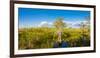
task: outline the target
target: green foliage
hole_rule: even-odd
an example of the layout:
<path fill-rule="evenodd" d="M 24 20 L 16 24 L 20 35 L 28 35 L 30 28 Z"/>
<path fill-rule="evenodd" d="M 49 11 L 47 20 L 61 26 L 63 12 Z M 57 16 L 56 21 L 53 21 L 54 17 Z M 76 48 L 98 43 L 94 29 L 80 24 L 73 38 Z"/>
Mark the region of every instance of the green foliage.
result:
<path fill-rule="evenodd" d="M 55 28 L 54 28 L 40 27 L 42 28 L 37 27 L 39 28 L 27 28 L 19 29 L 19 49 L 33 49 L 48 48 L 53 48 L 53 44 L 56 40 L 57 42 L 57 34 L 55 33 L 57 29 Z M 69 47 L 79 47 L 86 46 L 90 46 L 90 31 L 87 31 L 89 30 L 85 28 L 84 30 L 84 34 L 83 31 L 83 29 L 77 28 L 64 28 L 62 34 L 62 40 L 63 40 L 69 43 Z M 84 46 L 83 39 L 85 43 L 85 44 Z"/>
<path fill-rule="evenodd" d="M 60 29 L 66 26 L 67 25 L 63 22 L 63 18 L 57 18 L 55 22 L 54 21 L 54 26 L 59 29 Z"/>

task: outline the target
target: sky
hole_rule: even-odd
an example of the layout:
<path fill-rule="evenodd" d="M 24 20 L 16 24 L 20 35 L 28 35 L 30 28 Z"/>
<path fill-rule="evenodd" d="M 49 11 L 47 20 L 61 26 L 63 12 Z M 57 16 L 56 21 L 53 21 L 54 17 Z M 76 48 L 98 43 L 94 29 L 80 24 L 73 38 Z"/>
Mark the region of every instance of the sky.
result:
<path fill-rule="evenodd" d="M 66 10 L 52 9 L 41 9 L 37 8 L 39 9 L 35 8 L 18 8 L 18 16 L 19 24 L 19 28 L 32 27 L 40 27 L 44 24 L 52 25 L 55 20 L 59 17 L 64 18 L 64 20 L 63 21 L 68 23 L 75 24 L 76 22 L 76 24 L 82 21 L 86 21 L 86 17 L 89 16 L 90 18 L 90 11 L 76 10 Z"/>

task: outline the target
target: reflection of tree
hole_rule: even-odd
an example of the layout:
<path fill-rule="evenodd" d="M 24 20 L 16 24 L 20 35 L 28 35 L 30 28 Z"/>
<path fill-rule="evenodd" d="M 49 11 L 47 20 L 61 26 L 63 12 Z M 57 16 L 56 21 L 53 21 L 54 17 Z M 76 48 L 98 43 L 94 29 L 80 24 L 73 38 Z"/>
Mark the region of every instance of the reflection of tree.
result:
<path fill-rule="evenodd" d="M 61 38 L 63 29 L 65 27 L 65 23 L 63 22 L 63 18 L 57 18 L 57 19 L 54 23 L 54 25 L 57 29 L 58 41 L 61 42 Z"/>

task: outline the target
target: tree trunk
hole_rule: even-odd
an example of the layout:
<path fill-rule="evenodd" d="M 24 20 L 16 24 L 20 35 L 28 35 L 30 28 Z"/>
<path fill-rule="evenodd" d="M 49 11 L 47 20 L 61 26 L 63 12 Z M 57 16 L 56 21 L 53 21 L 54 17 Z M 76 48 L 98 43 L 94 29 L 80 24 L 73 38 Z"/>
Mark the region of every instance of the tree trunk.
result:
<path fill-rule="evenodd" d="M 59 29 L 57 33 L 58 35 L 58 42 L 61 42 L 62 31 L 60 30 Z"/>

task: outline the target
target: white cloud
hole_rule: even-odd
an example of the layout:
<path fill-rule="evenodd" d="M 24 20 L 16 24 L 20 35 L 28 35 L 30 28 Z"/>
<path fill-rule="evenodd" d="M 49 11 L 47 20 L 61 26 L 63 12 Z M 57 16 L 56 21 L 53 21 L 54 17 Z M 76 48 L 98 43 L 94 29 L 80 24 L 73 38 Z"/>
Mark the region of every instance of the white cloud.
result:
<path fill-rule="evenodd" d="M 52 27 L 53 24 L 51 22 L 43 21 L 39 23 L 41 24 L 38 25 L 38 27 Z"/>
<path fill-rule="evenodd" d="M 79 28 L 81 23 L 84 22 L 82 23 L 87 24 L 87 21 L 64 21 L 67 25 L 67 27 L 78 28 Z"/>
<path fill-rule="evenodd" d="M 63 21 L 67 26 L 65 27 L 77 28 L 79 28 L 81 23 L 84 22 L 82 23 L 87 24 L 87 21 Z M 53 22 L 42 21 L 43 22 L 39 22 L 41 23 L 37 26 L 40 27 L 53 27 Z"/>

